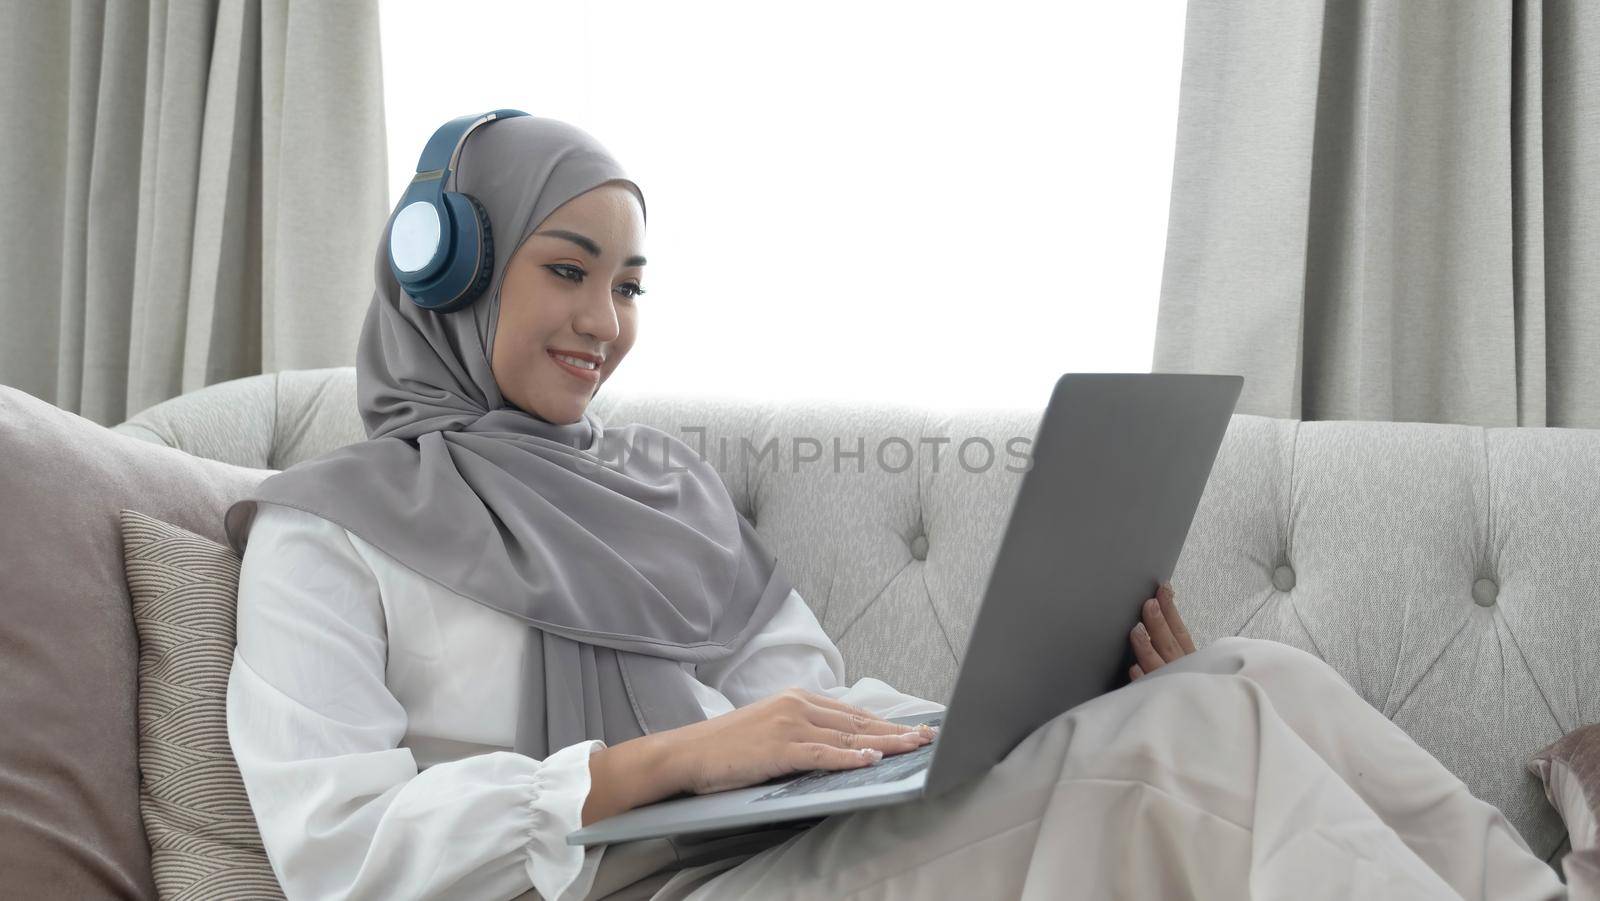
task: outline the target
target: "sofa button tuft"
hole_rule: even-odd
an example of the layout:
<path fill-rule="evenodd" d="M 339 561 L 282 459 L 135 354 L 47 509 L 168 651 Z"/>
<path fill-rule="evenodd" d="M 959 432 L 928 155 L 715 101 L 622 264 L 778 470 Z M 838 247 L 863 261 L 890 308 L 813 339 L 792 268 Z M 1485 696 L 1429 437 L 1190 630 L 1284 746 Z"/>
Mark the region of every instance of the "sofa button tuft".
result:
<path fill-rule="evenodd" d="M 913 557 L 918 560 L 925 560 L 928 549 L 928 541 L 925 535 L 919 534 L 912 539 L 910 547 Z"/>
<path fill-rule="evenodd" d="M 1285 564 L 1276 567 L 1272 574 L 1271 582 L 1278 591 L 1289 592 L 1295 585 L 1296 580 L 1294 571 L 1289 565 Z"/>
<path fill-rule="evenodd" d="M 1478 578 L 1472 586 L 1472 597 L 1479 606 L 1486 607 L 1492 606 L 1496 601 L 1499 588 L 1494 581 L 1488 578 Z"/>

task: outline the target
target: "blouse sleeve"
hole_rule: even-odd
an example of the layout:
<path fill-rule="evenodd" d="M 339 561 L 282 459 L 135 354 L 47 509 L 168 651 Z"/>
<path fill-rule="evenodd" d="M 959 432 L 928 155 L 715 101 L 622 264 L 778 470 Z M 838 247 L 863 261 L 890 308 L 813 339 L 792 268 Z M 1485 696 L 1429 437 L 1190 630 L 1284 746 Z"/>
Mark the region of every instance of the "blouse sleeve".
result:
<path fill-rule="evenodd" d="M 898 691 L 889 684 L 872 677 L 860 677 L 853 685 L 845 686 L 846 670 L 842 653 L 822 627 L 811 608 L 794 589 L 770 621 L 737 652 L 724 659 L 696 666 L 696 678 L 721 692 L 737 708 L 789 687 L 800 687 L 859 706 L 880 716 L 889 717 L 942 710 L 944 705 Z"/>
<path fill-rule="evenodd" d="M 580 897 L 588 891 L 605 846 L 567 846 L 564 836 L 581 825 L 581 811 L 589 789 L 588 755 L 606 745 L 596 739 L 564 747 L 540 760 L 505 750 L 432 765 L 420 774 L 411 750 L 398 746 L 407 728 L 407 713 L 386 686 L 387 631 L 376 580 L 339 525 L 302 510 L 262 503 L 241 566 L 237 619 L 237 642 L 227 693 L 228 734 L 269 859 L 288 899 L 505 899 L 535 888 L 547 900 Z"/>

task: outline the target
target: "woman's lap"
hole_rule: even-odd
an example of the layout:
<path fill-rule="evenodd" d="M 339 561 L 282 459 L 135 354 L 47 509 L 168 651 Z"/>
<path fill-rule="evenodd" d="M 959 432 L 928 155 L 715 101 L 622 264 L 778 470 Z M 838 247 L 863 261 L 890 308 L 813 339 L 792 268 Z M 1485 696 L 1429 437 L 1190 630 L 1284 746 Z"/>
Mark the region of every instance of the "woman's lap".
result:
<path fill-rule="evenodd" d="M 1080 705 L 1039 727 L 987 774 L 943 796 L 839 815 L 759 852 L 675 872 L 653 897 L 702 900 L 741 897 L 995 897 L 1234 897 L 1292 888 L 1298 897 L 1392 892 L 1397 897 L 1559 898 L 1560 883 L 1493 807 L 1481 801 L 1315 657 L 1277 643 L 1235 638 L 1217 642 L 1131 685 Z"/>
<path fill-rule="evenodd" d="M 1398 726 L 1365 701 L 1329 664 L 1304 651 L 1278 642 L 1232 637 L 1219 640 L 1203 659 L 1196 654 L 1170 665 L 1174 673 L 1188 669 L 1250 678 L 1270 697 L 1276 714 L 1419 857 L 1465 897 L 1514 898 L 1562 897 L 1555 871 L 1533 854 L 1520 834 L 1499 809 L 1471 794 L 1469 788 Z"/>

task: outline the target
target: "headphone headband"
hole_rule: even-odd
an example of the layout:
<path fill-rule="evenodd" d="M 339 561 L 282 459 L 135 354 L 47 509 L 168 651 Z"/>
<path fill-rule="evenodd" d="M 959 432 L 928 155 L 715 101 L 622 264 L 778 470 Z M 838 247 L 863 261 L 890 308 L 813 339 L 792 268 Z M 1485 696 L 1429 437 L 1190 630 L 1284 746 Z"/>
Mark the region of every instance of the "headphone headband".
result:
<path fill-rule="evenodd" d="M 448 178 L 449 173 L 454 171 L 461 148 L 468 136 L 479 126 L 498 119 L 529 115 L 523 111 L 512 109 L 498 109 L 482 114 L 461 116 L 451 120 L 437 129 L 422 151 L 417 166 L 417 175 L 423 175 L 435 170 L 448 170 L 440 180 L 441 186 Z"/>

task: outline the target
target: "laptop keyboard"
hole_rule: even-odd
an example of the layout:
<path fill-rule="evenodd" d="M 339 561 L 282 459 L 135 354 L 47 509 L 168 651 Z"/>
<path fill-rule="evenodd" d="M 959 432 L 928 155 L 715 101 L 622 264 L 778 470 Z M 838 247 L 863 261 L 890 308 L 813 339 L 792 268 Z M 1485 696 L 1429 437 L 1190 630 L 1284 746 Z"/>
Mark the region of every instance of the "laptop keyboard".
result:
<path fill-rule="evenodd" d="M 872 765 L 841 770 L 816 770 L 789 781 L 772 791 L 752 800 L 759 801 L 889 782 L 907 777 L 927 767 L 931 759 L 934 747 L 939 742 L 937 738 L 915 750 L 884 757 Z M 943 716 L 927 720 L 928 725 L 937 727 L 943 723 Z"/>

